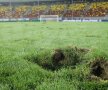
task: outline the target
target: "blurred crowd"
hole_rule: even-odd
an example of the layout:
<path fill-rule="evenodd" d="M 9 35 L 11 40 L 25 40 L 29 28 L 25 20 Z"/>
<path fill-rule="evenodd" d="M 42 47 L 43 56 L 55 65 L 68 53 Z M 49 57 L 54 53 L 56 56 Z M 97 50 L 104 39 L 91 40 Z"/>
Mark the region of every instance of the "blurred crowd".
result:
<path fill-rule="evenodd" d="M 60 4 L 44 5 L 33 5 L 35 6 L 27 5 L 14 6 L 9 7 L 11 6 L 0 6 L 0 18 L 34 18 L 38 17 L 43 14 L 44 16 L 44 14 L 51 15 L 57 15 L 67 17 L 95 17 L 106 16 L 108 13 L 108 2 L 94 2 L 92 3 L 81 3 L 65 4 Z"/>

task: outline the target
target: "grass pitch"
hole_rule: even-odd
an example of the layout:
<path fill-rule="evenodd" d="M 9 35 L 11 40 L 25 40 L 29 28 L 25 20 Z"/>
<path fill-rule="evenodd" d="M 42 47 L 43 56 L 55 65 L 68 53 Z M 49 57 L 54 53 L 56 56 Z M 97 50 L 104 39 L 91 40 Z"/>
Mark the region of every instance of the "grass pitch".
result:
<path fill-rule="evenodd" d="M 57 48 L 64 48 L 70 46 L 75 46 L 83 48 L 89 48 L 90 50 L 86 57 L 88 60 L 88 62 L 95 57 L 97 57 L 102 56 L 107 58 L 108 60 L 108 23 L 81 23 L 77 22 L 73 23 L 67 22 L 42 22 L 44 23 L 37 22 L 39 23 L 33 22 L 19 22 L 13 23 L 6 22 L 8 23 L 0 23 L 0 90 L 108 90 L 108 82 L 103 80 L 97 81 L 88 81 L 85 76 L 89 73 L 88 69 L 85 64 L 78 65 L 75 69 L 67 68 L 63 68 L 57 71 L 52 71 L 44 69 L 35 63 L 31 62 L 32 61 L 27 60 L 26 56 L 38 55 L 40 57 L 44 57 L 44 53 L 42 56 L 42 52 L 45 52 L 53 50 Z M 41 56 L 40 54 L 41 51 Z"/>

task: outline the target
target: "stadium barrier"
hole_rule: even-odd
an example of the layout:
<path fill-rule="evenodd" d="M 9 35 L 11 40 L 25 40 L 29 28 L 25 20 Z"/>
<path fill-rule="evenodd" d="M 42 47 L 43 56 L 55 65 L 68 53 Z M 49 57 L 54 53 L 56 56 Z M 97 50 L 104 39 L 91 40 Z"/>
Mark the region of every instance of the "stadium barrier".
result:
<path fill-rule="evenodd" d="M 64 17 L 63 20 L 63 22 L 108 22 L 108 16 L 104 17 L 72 17 L 68 18 Z"/>
<path fill-rule="evenodd" d="M 91 20 L 89 16 L 89 18 L 85 17 L 83 18 L 79 17 L 75 18 L 71 19 L 73 18 L 69 19 L 70 18 L 66 19 L 67 18 L 64 19 L 59 17 L 59 21 L 62 22 L 108 22 L 108 18 L 102 17 L 104 18 L 100 17 L 102 18 L 97 17 L 99 18 L 92 17 Z M 31 18 L 33 19 L 27 18 L 16 18 L 18 19 L 14 18 L 9 19 L 3 18 L 1 20 L 0 18 L 0 22 L 30 22 L 28 21 L 36 22 L 40 22 L 40 19 L 38 18 Z"/>
<path fill-rule="evenodd" d="M 102 20 L 63 20 L 63 22 L 102 22 Z"/>
<path fill-rule="evenodd" d="M 30 21 L 30 19 L 28 18 L 16 18 L 18 19 L 12 18 L 13 19 L 8 19 L 2 18 L 4 19 L 0 19 L 0 22 L 8 22 L 21 21 Z"/>

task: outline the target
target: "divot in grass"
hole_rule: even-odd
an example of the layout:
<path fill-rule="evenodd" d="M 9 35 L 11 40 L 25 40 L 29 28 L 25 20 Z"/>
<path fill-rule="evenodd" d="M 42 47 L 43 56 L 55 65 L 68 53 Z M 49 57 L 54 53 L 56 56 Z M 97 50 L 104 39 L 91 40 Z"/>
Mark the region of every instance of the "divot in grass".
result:
<path fill-rule="evenodd" d="M 48 51 L 43 52 L 45 51 L 40 51 L 40 54 L 38 51 L 38 55 L 33 54 L 32 56 L 27 56 L 27 59 L 32 62 L 37 64 L 43 68 L 45 69 L 52 70 L 52 71 L 57 70 L 63 67 L 75 67 L 76 65 L 81 63 L 84 59 L 84 55 L 88 53 L 89 49 L 80 48 L 74 47 L 64 47 L 66 48 L 61 48 L 55 49 L 51 51 L 46 52 Z"/>
<path fill-rule="evenodd" d="M 54 52 L 53 56 L 52 54 L 52 61 L 53 65 L 58 65 L 61 60 L 62 62 L 65 58 L 65 56 L 62 50 L 61 49 L 56 49 Z"/>
<path fill-rule="evenodd" d="M 95 60 L 94 61 L 90 63 L 90 73 L 93 77 L 94 75 L 94 79 L 96 76 L 96 78 L 100 78 L 106 80 L 108 80 L 108 61 L 103 57 L 98 57 L 100 58 L 95 58 Z"/>

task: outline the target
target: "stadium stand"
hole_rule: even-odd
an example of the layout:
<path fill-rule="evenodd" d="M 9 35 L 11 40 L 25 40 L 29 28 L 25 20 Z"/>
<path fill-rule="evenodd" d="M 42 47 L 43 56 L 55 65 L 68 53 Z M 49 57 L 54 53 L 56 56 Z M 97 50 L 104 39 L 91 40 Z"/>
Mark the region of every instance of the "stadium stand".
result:
<path fill-rule="evenodd" d="M 40 4 L 39 6 L 37 5 L 31 6 L 33 5 L 24 5 L 20 4 L 22 5 L 13 6 L 9 7 L 11 6 L 0 6 L 0 18 L 36 18 L 43 14 L 52 15 L 59 15 L 61 17 L 68 17 L 66 18 L 71 17 L 100 17 L 108 15 L 108 2 L 95 2 L 91 3 L 85 2 L 87 3 L 83 2 L 85 3 L 73 2 L 75 3 L 67 4 L 59 4 L 61 3 L 46 5 Z"/>
<path fill-rule="evenodd" d="M 19 6 L 14 8 L 12 15 L 12 17 L 16 18 L 20 18 L 23 17 L 24 13 L 26 13 L 26 12 L 30 6 L 28 6 L 22 5 L 24 6 Z"/>
<path fill-rule="evenodd" d="M 41 5 L 37 6 L 31 6 L 31 11 L 25 16 L 29 18 L 34 18 L 39 16 L 40 15 L 46 10 L 47 6 L 45 5 Z"/>
<path fill-rule="evenodd" d="M 0 6 L 0 18 L 6 18 L 6 14 L 9 10 L 9 7 L 4 6 Z"/>
<path fill-rule="evenodd" d="M 84 11 L 87 4 L 88 3 L 73 3 L 75 4 L 70 4 L 68 8 L 67 7 L 67 11 L 65 15 L 63 16 L 68 17 L 73 17 L 71 16 L 77 17 L 81 16 L 83 11 Z"/>
<path fill-rule="evenodd" d="M 51 5 L 51 7 L 48 14 L 53 15 L 57 15 L 62 16 L 66 7 L 66 4 L 58 4 L 56 5 Z"/>
<path fill-rule="evenodd" d="M 90 9 L 86 12 L 84 16 L 89 16 L 87 17 L 91 16 L 89 17 L 100 16 L 105 16 L 108 12 L 108 2 L 94 2 L 96 3 L 91 3 Z"/>

